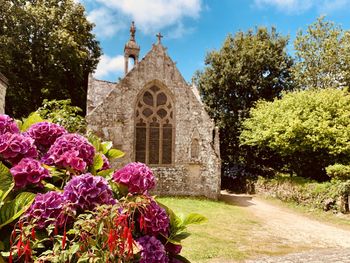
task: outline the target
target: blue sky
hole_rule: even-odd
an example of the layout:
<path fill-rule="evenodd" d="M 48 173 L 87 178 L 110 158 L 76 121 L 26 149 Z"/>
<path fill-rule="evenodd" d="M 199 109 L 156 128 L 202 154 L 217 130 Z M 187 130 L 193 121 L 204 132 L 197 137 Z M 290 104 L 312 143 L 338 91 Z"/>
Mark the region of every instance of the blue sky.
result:
<path fill-rule="evenodd" d="M 140 57 L 143 58 L 157 40 L 155 36 L 160 31 L 164 36 L 161 43 L 168 48 L 168 53 L 175 62 L 186 80 L 190 82 L 195 71 L 203 69 L 205 56 L 209 51 L 220 48 L 225 38 L 229 33 L 234 34 L 239 31 L 246 31 L 257 26 L 275 26 L 280 34 L 290 36 L 289 52 L 293 54 L 293 41 L 298 30 L 305 30 L 307 26 L 315 21 L 320 15 L 326 15 L 326 19 L 333 21 L 346 30 L 350 29 L 350 0 L 79 0 L 85 6 L 88 19 L 96 24 L 94 31 L 101 45 L 104 54 L 101 59 L 95 74 L 96 78 L 104 80 L 115 81 L 124 75 L 123 70 L 124 61 L 123 54 L 124 45 L 129 38 L 129 29 L 131 21 L 135 21 L 137 29 L 136 40 L 141 47 Z"/>

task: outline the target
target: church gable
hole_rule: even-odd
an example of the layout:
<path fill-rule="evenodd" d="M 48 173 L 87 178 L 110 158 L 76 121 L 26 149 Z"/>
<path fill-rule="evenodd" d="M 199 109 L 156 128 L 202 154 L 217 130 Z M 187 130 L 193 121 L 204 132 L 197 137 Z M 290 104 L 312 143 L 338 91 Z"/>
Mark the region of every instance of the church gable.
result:
<path fill-rule="evenodd" d="M 131 36 L 125 47 L 125 76 L 115 85 L 97 85 L 102 83 L 96 80 L 89 82 L 89 98 L 95 98 L 95 107 L 88 108 L 88 127 L 99 135 L 108 140 L 112 140 L 114 145 L 126 153 L 125 157 L 115 164 L 119 167 L 129 162 L 138 161 L 148 164 L 153 170 L 159 182 L 155 193 L 165 195 L 202 195 L 214 198 L 218 196 L 220 189 L 220 162 L 218 150 L 218 143 L 215 139 L 219 135 L 215 131 L 214 123 L 209 117 L 194 90 L 186 82 L 167 53 L 159 38 L 158 41 L 141 61 L 138 61 L 138 46 L 135 39 L 135 29 L 134 25 L 130 28 Z M 130 53 L 134 61 L 134 66 L 130 71 L 128 66 Z M 99 88 L 105 90 L 96 92 Z"/>

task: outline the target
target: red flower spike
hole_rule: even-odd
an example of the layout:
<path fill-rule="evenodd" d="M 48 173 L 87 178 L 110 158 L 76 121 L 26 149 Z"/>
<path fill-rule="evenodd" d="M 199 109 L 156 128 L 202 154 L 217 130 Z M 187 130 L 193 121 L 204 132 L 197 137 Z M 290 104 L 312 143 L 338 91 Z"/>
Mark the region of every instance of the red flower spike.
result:
<path fill-rule="evenodd" d="M 21 234 L 16 246 L 17 246 L 18 256 L 19 258 L 22 254 L 22 245 L 23 247 L 22 238 L 22 234 Z"/>
<path fill-rule="evenodd" d="M 129 251 L 128 256 L 131 256 L 133 253 L 133 240 L 131 231 L 129 229 L 128 233 L 128 237 L 127 240 L 129 248 Z"/>
<path fill-rule="evenodd" d="M 9 259 L 9 263 L 12 263 L 13 261 L 12 252 L 12 248 L 10 251 Z"/>
<path fill-rule="evenodd" d="M 58 233 L 58 229 L 56 224 L 54 230 L 54 235 L 57 235 Z"/>
<path fill-rule="evenodd" d="M 139 222 L 139 225 L 141 232 L 144 228 L 145 224 L 144 220 L 144 216 L 142 215 L 141 214 Z"/>
<path fill-rule="evenodd" d="M 62 240 L 62 249 L 65 249 L 66 239 L 66 229 L 64 229 L 64 232 Z"/>
<path fill-rule="evenodd" d="M 30 262 L 31 254 L 31 250 L 29 241 L 28 239 L 25 246 L 24 246 L 25 262 Z"/>
<path fill-rule="evenodd" d="M 32 239 L 35 240 L 36 239 L 35 228 L 32 228 L 31 235 Z"/>

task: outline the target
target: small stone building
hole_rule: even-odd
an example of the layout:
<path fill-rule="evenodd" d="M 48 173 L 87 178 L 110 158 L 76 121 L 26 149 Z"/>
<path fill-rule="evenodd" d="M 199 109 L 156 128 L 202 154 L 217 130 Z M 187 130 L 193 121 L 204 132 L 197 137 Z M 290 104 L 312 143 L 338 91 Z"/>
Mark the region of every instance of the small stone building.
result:
<path fill-rule="evenodd" d="M 157 179 L 157 188 L 154 193 L 160 195 L 171 195 L 204 196 L 216 199 L 220 192 L 220 173 L 219 134 L 212 121 L 205 110 L 196 88 L 188 85 L 167 53 L 167 49 L 161 43 L 161 34 L 157 35 L 158 41 L 140 62 L 138 58 L 140 49 L 135 39 L 135 27 L 133 23 L 130 29 L 130 40 L 126 43 L 124 51 L 125 57 L 125 76 L 117 83 L 108 82 L 95 79 L 90 75 L 88 87 L 87 116 L 88 128 L 104 139 L 111 140 L 116 148 L 120 149 L 126 153 L 125 157 L 118 160 L 117 166 L 119 167 L 133 161 L 137 161 L 145 163 L 151 167 Z M 129 71 L 129 62 L 134 62 L 133 68 Z"/>
<path fill-rule="evenodd" d="M 5 103 L 6 91 L 8 87 L 8 81 L 6 77 L 2 74 L 0 72 L 0 114 L 3 114 L 5 111 Z"/>

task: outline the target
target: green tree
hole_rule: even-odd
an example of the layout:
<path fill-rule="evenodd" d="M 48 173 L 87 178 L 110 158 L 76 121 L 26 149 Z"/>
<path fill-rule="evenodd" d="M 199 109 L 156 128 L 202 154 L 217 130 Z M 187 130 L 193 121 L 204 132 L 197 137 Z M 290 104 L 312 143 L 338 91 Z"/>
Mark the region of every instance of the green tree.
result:
<path fill-rule="evenodd" d="M 282 159 L 288 169 L 300 176 L 321 180 L 329 179 L 324 168 L 336 162 L 346 164 L 350 162 L 350 96 L 349 91 L 331 88 L 329 89 L 313 89 L 285 94 L 282 99 L 276 99 L 272 102 L 263 101 L 259 101 L 255 107 L 250 110 L 250 117 L 243 122 L 243 130 L 240 137 L 241 144 L 257 148 L 257 152 L 266 151 L 276 154 Z M 269 155 L 264 157 L 270 161 L 269 166 L 275 168 L 275 162 L 271 160 Z"/>
<path fill-rule="evenodd" d="M 350 31 L 344 31 L 340 26 L 336 25 L 332 22 L 325 20 L 325 17 L 319 17 L 316 22 L 312 24 L 307 28 L 306 33 L 302 31 L 299 32 L 294 43 L 295 53 L 295 64 L 293 68 L 293 77 L 297 85 L 302 89 L 311 88 L 329 88 L 334 87 L 336 88 L 350 85 Z"/>
<path fill-rule="evenodd" d="M 249 110 L 255 103 L 259 99 L 271 100 L 275 97 L 280 95 L 282 90 L 287 90 L 292 89 L 290 73 L 290 68 L 292 65 L 292 59 L 286 52 L 286 46 L 288 42 L 288 38 L 279 35 L 273 27 L 270 31 L 266 28 L 258 28 L 255 32 L 251 30 L 247 32 L 238 32 L 235 36 L 229 35 L 225 40 L 222 47 L 219 51 L 213 51 L 208 54 L 205 61 L 206 67 L 203 72 L 197 72 L 194 80 L 201 93 L 203 100 L 207 107 L 209 113 L 219 127 L 220 132 L 221 155 L 223 162 L 223 170 L 224 172 L 235 165 L 242 163 L 242 156 L 244 155 L 239 147 L 239 140 L 241 121 L 246 118 Z"/>
<path fill-rule="evenodd" d="M 44 99 L 71 99 L 73 104 L 85 110 L 87 80 L 89 72 L 96 68 L 100 54 L 100 49 L 95 37 L 91 32 L 94 25 L 87 21 L 83 6 L 71 0 L 0 0 L 0 71 L 9 79 L 10 85 L 7 94 L 6 112 L 17 117 L 25 116 L 39 107 Z"/>

